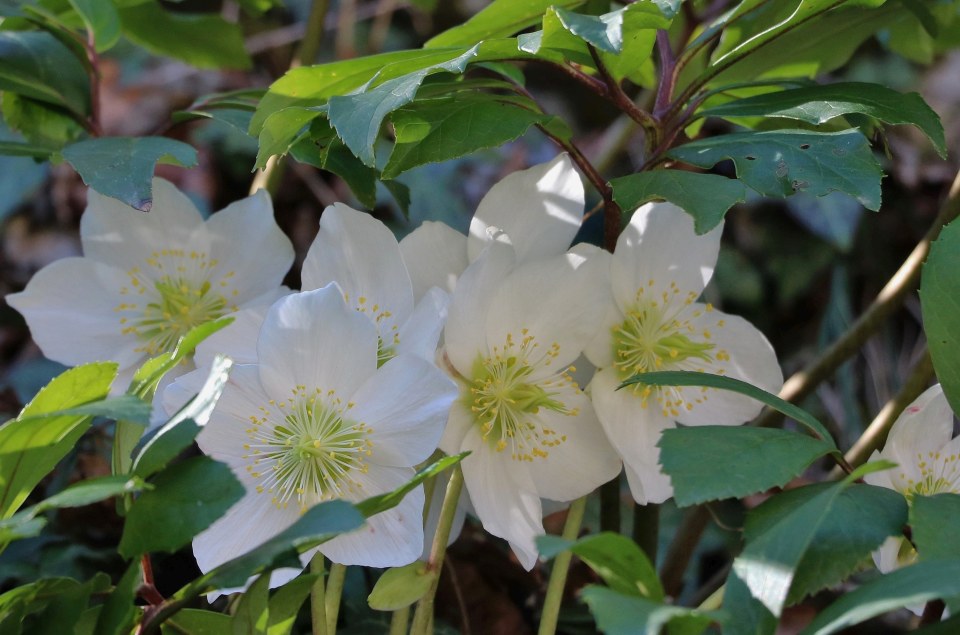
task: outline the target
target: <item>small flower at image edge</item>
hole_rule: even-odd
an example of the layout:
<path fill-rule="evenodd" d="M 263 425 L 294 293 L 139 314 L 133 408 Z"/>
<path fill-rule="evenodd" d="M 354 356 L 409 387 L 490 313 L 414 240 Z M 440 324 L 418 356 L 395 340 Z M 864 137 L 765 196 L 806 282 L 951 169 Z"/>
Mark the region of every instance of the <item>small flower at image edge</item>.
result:
<path fill-rule="evenodd" d="M 263 191 L 234 203 L 204 221 L 193 203 L 173 185 L 162 179 L 153 180 L 154 203 L 150 213 L 137 212 L 118 201 L 88 189 L 88 205 L 82 217 L 80 230 L 84 256 L 60 259 L 36 273 L 24 291 L 6 297 L 9 304 L 23 314 L 35 340 L 46 357 L 70 366 L 103 359 L 119 362 L 121 375 L 113 390 L 122 390 L 137 366 L 151 356 L 172 350 L 180 337 L 198 325 L 250 306 L 269 304 L 282 292 L 281 282 L 294 260 L 292 244 L 275 223 L 269 196 Z"/>
<path fill-rule="evenodd" d="M 654 203 L 638 208 L 618 240 L 614 254 L 609 257 L 609 278 L 612 292 L 600 332 L 585 350 L 586 357 L 599 368 L 589 387 L 594 407 L 607 435 L 622 458 L 634 500 L 642 504 L 663 502 L 674 494 L 668 477 L 660 470 L 658 442 L 662 431 L 677 425 L 739 425 L 758 415 L 763 404 L 735 393 L 699 387 L 654 387 L 638 384 L 617 390 L 620 383 L 639 372 L 679 370 L 703 372 L 738 378 L 775 394 L 783 385 L 782 373 L 771 345 L 759 331 L 743 318 L 727 314 L 697 300 L 713 274 L 718 255 L 722 225 L 702 236 L 696 235 L 691 217 L 671 203 Z"/>
<path fill-rule="evenodd" d="M 931 496 L 944 493 L 960 494 L 960 437 L 953 437 L 954 415 L 940 385 L 936 384 L 928 389 L 902 412 L 890 430 L 883 450 L 872 454 L 870 461 L 887 460 L 898 464 L 891 469 L 867 474 L 863 479 L 870 484 L 899 491 L 910 503 L 917 496 Z M 873 555 L 877 568 L 884 573 L 915 562 L 918 554 L 909 541 L 901 537 L 889 537 Z M 919 613 L 924 607 L 920 606 L 910 608 Z"/>
<path fill-rule="evenodd" d="M 322 289 L 290 295 L 278 301 L 269 311 L 258 336 L 258 363 L 235 365 L 223 394 L 197 441 L 204 453 L 228 464 L 247 489 L 244 497 L 216 522 L 194 540 L 194 553 L 203 572 L 256 547 L 294 523 L 306 509 L 324 500 L 341 499 L 354 502 L 395 489 L 413 478 L 414 466 L 426 460 L 437 447 L 456 387 L 437 367 L 412 354 L 399 354 L 377 368 L 378 334 L 373 322 L 345 304 L 339 289 L 332 284 Z M 322 544 L 318 549 L 335 563 L 379 567 L 404 566 L 422 554 L 423 487 L 408 494 L 398 506 L 368 519 L 365 527 Z M 177 379 L 165 392 L 191 394 L 203 383 L 203 370 L 198 370 Z M 270 583 L 277 587 L 299 572 L 287 569 L 275 572 Z M 302 555 L 305 565 L 315 550 Z"/>

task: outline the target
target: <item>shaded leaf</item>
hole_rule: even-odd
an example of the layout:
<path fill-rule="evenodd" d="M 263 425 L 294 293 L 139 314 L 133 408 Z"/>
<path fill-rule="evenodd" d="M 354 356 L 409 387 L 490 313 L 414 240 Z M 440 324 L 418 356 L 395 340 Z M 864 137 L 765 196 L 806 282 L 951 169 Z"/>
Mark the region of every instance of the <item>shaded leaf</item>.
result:
<path fill-rule="evenodd" d="M 588 606 L 600 630 L 607 635 L 657 635 L 664 626 L 669 625 L 670 633 L 682 633 L 686 635 L 696 635 L 706 630 L 710 623 L 719 620 L 723 614 L 717 611 L 702 611 L 671 605 L 662 604 L 646 599 L 621 593 L 601 586 L 589 585 L 581 593 L 581 597 Z"/>
<path fill-rule="evenodd" d="M 162 137 L 103 137 L 79 142 L 66 147 L 62 151 L 63 156 L 79 173 L 85 184 L 102 194 L 115 198 L 140 211 L 149 211 L 152 206 L 152 181 L 155 165 L 161 163 L 190 167 L 197 164 L 196 150 L 186 143 Z"/>
<path fill-rule="evenodd" d="M 388 569 L 378 580 L 368 598 L 368 603 L 371 608 L 381 611 L 394 611 L 412 605 L 423 597 L 427 592 L 438 574 L 436 570 L 427 568 L 426 563 L 417 561 L 405 566 Z"/>
<path fill-rule="evenodd" d="M 121 32 L 119 15 L 115 6 L 113 0 L 69 0 L 71 5 L 81 17 L 88 31 L 94 34 L 95 48 L 97 52 L 103 52 L 109 49 L 119 40 Z"/>
<path fill-rule="evenodd" d="M 143 573 L 140 560 L 138 559 L 132 562 L 104 603 L 99 613 L 93 635 L 112 635 L 129 632 L 133 626 L 138 609 L 134 606 L 137 590 L 142 582 Z"/>
<path fill-rule="evenodd" d="M 930 253 L 922 269 L 920 295 L 924 329 L 933 365 L 946 397 L 955 413 L 960 413 L 960 332 L 957 328 L 957 317 L 960 313 L 960 222 L 954 221 L 943 228 L 938 239 L 931 245 Z"/>
<path fill-rule="evenodd" d="M 38 31 L 12 31 L 0 31 L 0 90 L 8 91 L 62 107 L 84 117 L 89 110 L 89 84 L 85 67 L 75 55 L 50 33 Z"/>
<path fill-rule="evenodd" d="M 166 619 L 161 625 L 161 635 L 221 635 L 229 631 L 231 624 L 231 616 L 227 614 L 195 609 L 184 609 Z"/>
<path fill-rule="evenodd" d="M 956 528 L 960 526 L 960 495 L 953 493 L 944 493 L 931 496 L 914 496 L 910 508 L 910 526 L 912 530 L 912 539 L 921 560 L 941 560 L 960 559 L 960 545 L 956 539 Z"/>
<path fill-rule="evenodd" d="M 235 635 L 266 635 L 269 622 L 269 610 L 268 606 L 270 574 L 265 572 L 256 579 L 240 597 L 231 621 L 231 632 Z"/>
<path fill-rule="evenodd" d="M 269 599 L 269 621 L 267 631 L 268 635 L 289 635 L 292 629 L 301 606 L 310 594 L 313 584 L 320 576 L 316 574 L 310 574 L 304 573 L 276 590 Z"/>

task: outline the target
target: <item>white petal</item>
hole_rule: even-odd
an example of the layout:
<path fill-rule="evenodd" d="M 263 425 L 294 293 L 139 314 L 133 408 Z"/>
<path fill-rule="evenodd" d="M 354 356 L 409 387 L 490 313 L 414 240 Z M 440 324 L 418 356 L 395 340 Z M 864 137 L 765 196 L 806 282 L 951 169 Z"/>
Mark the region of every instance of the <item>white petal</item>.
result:
<path fill-rule="evenodd" d="M 891 481 L 891 473 L 895 468 L 884 470 L 871 472 L 863 476 L 863 480 L 868 484 L 876 486 L 883 487 L 890 489 L 895 489 Z M 879 452 L 874 450 L 867 462 L 874 462 L 882 458 Z"/>
<path fill-rule="evenodd" d="M 561 254 L 568 248 L 579 229 L 583 215 L 584 197 L 583 185 L 567 154 L 562 154 L 550 162 L 535 166 L 509 175 L 493 186 L 480 203 L 471 224 L 468 248 L 470 260 L 475 260 L 492 239 L 488 229 L 496 228 L 505 232 L 510 236 L 517 253 L 518 261 L 525 262 Z"/>
<path fill-rule="evenodd" d="M 487 344 L 484 326 L 492 298 L 514 266 L 516 256 L 510 246 L 500 242 L 493 242 L 478 259 L 465 270 L 459 281 L 448 308 L 448 315 L 444 333 L 445 352 L 449 360 L 458 371 L 466 376 L 472 375 L 472 366 L 479 353 L 487 355 Z"/>
<path fill-rule="evenodd" d="M 102 360 L 114 360 L 123 369 L 133 366 L 146 357 L 144 353 L 136 351 L 143 343 L 133 334 L 124 334 L 120 320 L 129 313 L 115 310 L 120 303 L 134 301 L 120 293 L 129 283 L 129 278 L 121 271 L 86 258 L 73 257 L 55 261 L 35 274 L 23 292 L 6 296 L 6 302 L 24 316 L 34 339 L 47 358 L 69 365 L 73 365 Z"/>
<path fill-rule="evenodd" d="M 303 292 L 282 298 L 270 310 L 261 329 L 257 346 L 261 381 L 268 394 L 276 398 L 286 398 L 295 386 L 304 385 L 309 389 L 334 390 L 341 399 L 353 394 L 377 369 L 377 333 L 373 322 L 346 306 L 340 291 L 334 284 L 318 290 Z"/>
<path fill-rule="evenodd" d="M 891 428 L 882 455 L 903 465 L 916 465 L 919 456 L 939 452 L 944 445 L 950 441 L 953 435 L 953 414 L 940 385 L 937 384 L 929 388 L 904 410 Z"/>
<path fill-rule="evenodd" d="M 476 423 L 472 414 L 464 404 L 462 398 L 454 401 L 450 408 L 447 422 L 438 447 L 446 453 L 451 455 L 461 452 L 463 443 L 466 436 Z"/>
<path fill-rule="evenodd" d="M 251 462 L 246 456 L 251 452 L 246 446 L 250 441 L 247 431 L 251 426 L 250 416 L 261 416 L 261 407 L 267 407 L 270 399 L 260 384 L 258 371 L 256 365 L 237 365 L 232 368 L 220 399 L 197 438 L 198 445 L 205 454 L 243 471 Z M 200 369 L 178 379 L 164 394 L 165 404 L 172 405 L 184 396 L 189 399 L 197 392 L 205 379 L 206 369 Z"/>
<path fill-rule="evenodd" d="M 722 351 L 729 356 L 729 360 L 715 360 L 706 366 L 705 371 L 742 380 L 773 394 L 778 393 L 783 384 L 783 376 L 774 351 L 766 337 L 744 318 L 715 311 L 707 311 L 703 305 L 694 304 L 689 308 L 700 316 L 690 320 L 696 331 L 696 341 L 712 342 L 716 344 L 714 353 Z M 677 420 L 686 425 L 738 425 L 754 418 L 764 406 L 761 402 L 733 392 L 709 388 L 705 393 L 701 388 L 690 387 L 675 391 L 683 396 L 692 409 L 680 408 Z M 703 332 L 709 332 L 710 340 L 703 338 Z"/>
<path fill-rule="evenodd" d="M 270 295 L 270 301 L 250 305 L 228 315 L 235 320 L 226 327 L 209 336 L 196 347 L 194 359 L 198 366 L 209 366 L 217 354 L 228 356 L 237 364 L 245 364 L 256 363 L 257 359 L 256 345 L 262 325 L 273 302 L 291 293 L 286 287 L 281 287 Z"/>
<path fill-rule="evenodd" d="M 441 222 L 427 221 L 402 239 L 399 244 L 402 257 L 409 273 L 415 298 L 418 302 L 430 288 L 437 287 L 452 294 L 459 277 L 468 265 L 467 250 L 467 237 Z"/>
<path fill-rule="evenodd" d="M 350 415 L 370 428 L 369 440 L 373 443 L 370 461 L 377 464 L 399 467 L 411 467 L 427 459 L 437 447 L 452 403 L 457 393 L 456 386 L 445 374 L 432 364 L 412 355 L 401 354 L 385 363 L 350 399 L 356 404 Z"/>
<path fill-rule="evenodd" d="M 332 561 L 340 564 L 367 566 L 381 568 L 403 566 L 412 562 L 418 558 L 423 548 L 423 536 L 422 519 L 424 503 L 424 495 L 422 485 L 406 495 L 396 507 L 369 518 L 364 526 L 352 532 L 338 536 L 320 546 L 319 550 Z M 409 468 L 390 468 L 371 465 L 369 473 L 352 476 L 363 485 L 364 494 L 355 500 L 391 491 L 409 481 L 414 476 L 414 470 Z"/>
<path fill-rule="evenodd" d="M 630 222 L 619 237 L 611 266 L 611 274 L 613 294 L 620 308 L 625 312 L 636 302 L 638 290 L 643 289 L 645 294 L 653 294 L 656 298 L 671 290 L 671 283 L 675 283 L 683 295 L 690 293 L 698 296 L 711 278 L 718 257 L 722 224 L 701 237 L 695 234 L 692 218 L 680 208 L 669 203 L 649 203 L 639 208 L 633 215 Z"/>
<path fill-rule="evenodd" d="M 393 315 L 380 319 L 380 331 L 386 341 L 393 329 L 406 321 L 413 309 L 413 289 L 395 237 L 383 223 L 367 214 L 338 203 L 325 209 L 320 222 L 320 229 L 305 259 L 302 274 L 304 290 L 320 288 L 335 281 L 344 293 L 348 305 L 366 313 L 373 319 L 377 313 L 388 311 Z"/>
<path fill-rule="evenodd" d="M 570 501 L 585 495 L 612 479 L 620 472 L 621 466 L 619 457 L 606 437 L 588 398 L 580 391 L 573 392 L 572 387 L 559 397 L 568 408 L 580 409 L 577 417 L 541 410 L 541 419 L 555 432 L 557 438 L 566 438 L 564 442 L 548 449 L 548 456 L 544 458 L 535 458 L 528 468 L 539 496 L 556 501 Z"/>
<path fill-rule="evenodd" d="M 432 362 L 436 359 L 437 348 L 447 315 L 447 310 L 450 300 L 450 294 L 434 286 L 420 299 L 408 320 L 399 328 L 399 343 L 396 349 L 398 353 L 410 353 Z"/>
<path fill-rule="evenodd" d="M 152 183 L 153 193 L 153 207 L 146 213 L 135 210 L 115 199 L 101 195 L 92 189 L 88 189 L 88 205 L 81 219 L 80 233 L 85 256 L 117 266 L 124 270 L 142 264 L 147 256 L 156 250 L 166 248 L 183 248 L 190 243 L 191 236 L 203 223 L 201 215 L 187 196 L 166 180 L 155 178 Z"/>
<path fill-rule="evenodd" d="M 473 452 L 462 463 L 465 486 L 484 529 L 494 535 L 508 540 L 524 568 L 530 570 L 536 562 L 538 554 L 535 544 L 535 537 L 544 533 L 542 521 L 540 500 L 535 491 L 535 486 L 524 464 L 511 459 L 509 453 L 497 453 L 476 432 L 467 435 L 462 449 Z"/>
<path fill-rule="evenodd" d="M 674 427 L 674 422 L 664 417 L 652 399 L 646 408 L 642 407 L 642 400 L 629 389 L 615 390 L 621 381 L 613 368 L 599 370 L 590 386 L 590 394 L 598 417 L 610 441 L 623 460 L 631 490 L 636 501 L 641 504 L 662 502 L 673 495 L 669 477 L 662 473 L 659 463 L 660 450 L 657 446 L 662 430 Z"/>
<path fill-rule="evenodd" d="M 230 289 L 239 292 L 234 296 L 230 296 L 234 303 L 243 304 L 279 287 L 294 261 L 294 250 L 291 242 L 276 223 L 270 198 L 264 189 L 255 194 L 235 202 L 210 217 L 205 226 L 210 246 L 210 257 L 218 261 L 212 280 L 217 285 L 221 279 L 228 283 Z"/>

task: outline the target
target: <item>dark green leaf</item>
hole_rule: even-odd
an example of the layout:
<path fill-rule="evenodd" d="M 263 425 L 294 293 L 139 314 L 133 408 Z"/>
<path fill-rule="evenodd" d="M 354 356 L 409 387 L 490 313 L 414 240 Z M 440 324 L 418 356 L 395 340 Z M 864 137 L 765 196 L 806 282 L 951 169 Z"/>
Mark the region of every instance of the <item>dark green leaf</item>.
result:
<path fill-rule="evenodd" d="M 495 0 L 464 23 L 454 27 L 434 37 L 425 44 L 425 48 L 433 48 L 459 46 L 471 46 L 481 41 L 493 38 L 509 36 L 540 22 L 548 8 L 552 6 L 567 8 L 574 8 L 585 3 L 585 0 Z"/>
<path fill-rule="evenodd" d="M 128 513 L 118 550 L 124 557 L 132 558 L 148 552 L 161 551 L 172 552 L 190 542 L 193 537 L 208 527 L 242 497 L 245 491 L 228 466 L 205 456 L 188 459 L 164 470 L 152 480 L 153 489 L 145 492 L 136 499 Z"/>
<path fill-rule="evenodd" d="M 355 506 L 366 518 L 396 506 L 407 494 L 428 479 L 460 463 L 471 452 L 464 452 L 459 454 L 444 457 L 418 471 L 409 482 L 393 491 L 385 494 L 368 498 Z"/>
<path fill-rule="evenodd" d="M 835 118 L 850 114 L 865 115 L 888 124 L 911 124 L 923 131 L 933 144 L 941 157 L 947 156 L 943 127 L 938 116 L 917 93 L 903 94 L 878 84 L 854 82 L 800 88 L 764 94 L 730 102 L 702 111 L 702 116 L 731 117 L 752 117 L 761 116 L 794 119 L 816 125 L 822 124 Z"/>
<path fill-rule="evenodd" d="M 556 536 L 546 535 L 537 538 L 538 551 L 545 558 L 551 558 L 563 551 L 569 550 L 576 555 L 596 572 L 610 588 L 622 594 L 646 598 L 660 603 L 664 598 L 664 592 L 655 569 L 645 554 L 632 539 L 615 533 L 605 532 L 600 534 L 585 537 L 575 541 L 569 541 Z"/>
<path fill-rule="evenodd" d="M 0 154 L 9 156 L 22 157 L 30 157 L 43 160 L 48 160 L 53 153 L 57 151 L 57 148 L 49 147 L 42 147 L 32 143 L 24 143 L 4 140 L 0 140 Z"/>
<path fill-rule="evenodd" d="M 960 596 L 960 560 L 939 560 L 923 562 L 891 572 L 844 595 L 824 610 L 802 631 L 800 635 L 828 635 L 862 622 L 880 614 L 905 606 L 921 604 L 934 599 L 945 599 Z"/>
<path fill-rule="evenodd" d="M 376 204 L 376 191 L 377 173 L 376 169 L 364 165 L 341 141 L 325 119 L 315 119 L 310 128 L 310 138 L 301 140 L 291 148 L 291 154 L 296 160 L 336 174 L 343 179 L 363 206 L 372 209 Z"/>
<path fill-rule="evenodd" d="M 918 630 L 912 631 L 913 635 L 956 635 L 960 630 L 960 615 L 954 615 L 949 618 L 939 623 L 919 628 Z"/>
<path fill-rule="evenodd" d="M 282 109 L 273 113 L 264 121 L 259 133 L 259 147 L 254 169 L 261 169 L 265 167 L 268 160 L 275 155 L 284 156 L 295 145 L 306 137 L 311 127 L 311 121 L 323 116 L 323 111 L 316 108 L 291 107 Z"/>
<path fill-rule="evenodd" d="M 872 211 L 879 209 L 881 200 L 880 183 L 883 171 L 874 156 L 865 137 L 858 131 L 853 130 L 835 133 L 782 131 L 736 133 L 695 141 L 675 148 L 668 153 L 669 157 L 703 168 L 709 168 L 725 159 L 731 159 L 735 164 L 738 177 L 748 186 L 766 196 L 785 197 L 802 190 L 817 197 L 833 191 L 840 191 L 851 195 Z"/>
<path fill-rule="evenodd" d="M 835 451 L 836 448 L 828 431 L 816 418 L 801 408 L 746 382 L 733 378 L 690 371 L 660 371 L 635 375 L 624 382 L 621 387 L 638 383 L 650 385 L 683 386 L 702 386 L 735 392 L 755 399 L 797 421 L 822 440 L 828 443 Z"/>
<path fill-rule="evenodd" d="M 268 605 L 270 574 L 265 572 L 259 576 L 255 582 L 241 595 L 231 622 L 231 631 L 233 635 L 266 635 L 269 622 L 269 610 Z"/>
<path fill-rule="evenodd" d="M 833 504 L 830 513 L 821 524 L 797 566 L 787 603 L 791 604 L 825 587 L 835 584 L 853 573 L 887 537 L 900 534 L 907 519 L 907 505 L 903 497 L 893 490 L 867 485 L 854 485 L 840 494 Z M 818 484 L 785 491 L 770 498 L 748 515 L 744 531 L 744 540 L 751 542 L 770 529 L 780 519 L 832 485 Z"/>
<path fill-rule="evenodd" d="M 77 140 L 85 135 L 86 131 L 77 118 L 62 107 L 11 92 L 7 92 L 2 95 L 2 110 L 3 118 L 10 128 L 16 130 L 28 141 L 38 146 L 58 150 L 66 144 Z"/>
<path fill-rule="evenodd" d="M 294 625 L 297 615 L 302 604 L 310 594 L 313 584 L 320 576 L 316 574 L 303 574 L 279 588 L 269 599 L 269 621 L 267 635 L 289 635 Z"/>
<path fill-rule="evenodd" d="M 660 458 L 664 472 L 670 476 L 677 505 L 681 507 L 724 498 L 736 498 L 782 486 L 803 472 L 811 463 L 835 450 L 829 443 L 785 430 L 747 427 L 713 426 L 697 426 L 664 430 L 658 444 L 661 449 Z"/>
<path fill-rule="evenodd" d="M 922 270 L 920 296 L 924 328 L 933 365 L 944 392 L 954 412 L 960 414 L 960 332 L 957 328 L 957 317 L 960 313 L 960 221 L 955 221 L 943 228 L 939 237 L 931 246 L 930 254 Z"/>
<path fill-rule="evenodd" d="M 208 420 L 226 385 L 232 361 L 219 355 L 212 364 L 207 378 L 199 393 L 176 413 L 144 446 L 133 461 L 132 473 L 142 478 L 146 478 L 162 469 L 192 443 L 202 427 L 196 422 Z"/>
<path fill-rule="evenodd" d="M 193 609 L 184 609 L 164 621 L 161 625 L 161 635 L 222 635 L 231 629 L 231 616 L 223 613 Z"/>
<path fill-rule="evenodd" d="M 450 60 L 418 70 L 403 76 L 388 80 L 371 89 L 356 94 L 331 96 L 328 102 L 328 119 L 346 146 L 366 165 L 375 167 L 374 145 L 384 118 L 392 112 L 413 100 L 420 85 L 428 75 L 438 72 L 462 73 L 470 61 L 477 57 L 478 47 L 474 47 Z"/>
<path fill-rule="evenodd" d="M 797 568 L 805 552 L 830 512 L 836 500 L 850 482 L 847 480 L 827 487 L 771 524 L 747 543 L 741 554 L 734 560 L 732 569 L 727 581 L 727 592 L 724 598 L 724 607 L 730 615 L 723 632 L 737 635 L 749 633 L 768 632 L 771 617 L 780 616 Z"/>
<path fill-rule="evenodd" d="M 960 526 L 960 495 L 953 493 L 944 493 L 932 496 L 915 496 L 910 507 L 910 526 L 912 530 L 912 538 L 921 560 L 939 560 L 960 559 L 960 545 L 956 539 L 956 528 Z"/>
<path fill-rule="evenodd" d="M 97 52 L 104 52 L 113 46 L 120 39 L 120 19 L 113 0 L 69 0 L 71 5 L 81 17 L 88 31 L 94 35 L 95 48 Z"/>
<path fill-rule="evenodd" d="M 117 363 L 98 362 L 73 368 L 55 378 L 26 406 L 18 417 L 0 426 L 0 518 L 8 518 L 18 509 L 30 492 L 51 469 L 72 449 L 75 442 L 89 426 L 91 417 L 66 415 L 50 418 L 46 417 L 49 413 L 76 407 L 105 397 L 117 372 Z"/>
<path fill-rule="evenodd" d="M 216 14 L 189 14 L 168 12 L 153 0 L 120 9 L 120 16 L 125 36 L 154 53 L 179 59 L 201 68 L 219 68 L 246 69 L 250 67 L 250 60 L 245 50 L 242 32 L 238 25 L 228 22 Z"/>
<path fill-rule="evenodd" d="M 607 635 L 657 635 L 663 627 L 668 625 L 672 634 L 675 628 L 682 628 L 683 635 L 696 635 L 704 631 L 710 623 L 722 619 L 722 613 L 715 611 L 700 611 L 673 605 L 667 605 L 630 595 L 625 595 L 614 590 L 592 584 L 581 591 L 581 597 L 587 604 L 600 630 Z"/>
<path fill-rule="evenodd" d="M 394 611 L 412 605 L 423 597 L 427 592 L 438 574 L 436 570 L 427 568 L 426 563 L 417 561 L 405 566 L 388 569 L 378 580 L 368 598 L 368 603 L 371 608 L 380 611 Z"/>
<path fill-rule="evenodd" d="M 118 199 L 138 210 L 149 211 L 152 206 L 152 181 L 155 165 L 161 163 L 190 167 L 197 164 L 196 150 L 188 144 L 164 137 L 104 137 L 79 142 L 63 149 L 62 155 L 77 171 L 87 185 L 102 194 Z"/>
<path fill-rule="evenodd" d="M 120 395 L 60 412 L 59 414 L 100 416 L 115 420 L 128 420 L 147 426 L 150 422 L 151 405 L 138 397 L 131 395 Z"/>
<path fill-rule="evenodd" d="M 136 559 L 130 565 L 104 604 L 99 614 L 94 631 L 94 635 L 115 635 L 129 632 L 134 623 L 137 610 L 134 604 L 138 589 L 142 582 L 142 569 L 140 560 Z"/>
<path fill-rule="evenodd" d="M 0 31 L 0 91 L 9 91 L 62 107 L 84 117 L 89 109 L 89 84 L 85 67 L 70 50 L 49 33 L 37 31 L 9 31 Z"/>
<path fill-rule="evenodd" d="M 614 190 L 614 198 L 623 211 L 631 212 L 644 203 L 654 200 L 666 200 L 680 207 L 694 218 L 695 232 L 702 234 L 708 232 L 720 223 L 728 210 L 735 204 L 746 200 L 746 188 L 741 181 L 717 175 L 665 169 L 639 173 L 611 180 L 610 184 Z"/>
<path fill-rule="evenodd" d="M 420 165 L 453 159 L 483 149 L 499 146 L 520 136 L 532 125 L 547 122 L 549 116 L 504 100 L 494 95 L 479 93 L 468 93 L 448 98 L 416 102 L 394 112 L 391 117 L 395 132 L 396 144 L 383 170 L 383 178 L 391 179 L 408 170 Z"/>

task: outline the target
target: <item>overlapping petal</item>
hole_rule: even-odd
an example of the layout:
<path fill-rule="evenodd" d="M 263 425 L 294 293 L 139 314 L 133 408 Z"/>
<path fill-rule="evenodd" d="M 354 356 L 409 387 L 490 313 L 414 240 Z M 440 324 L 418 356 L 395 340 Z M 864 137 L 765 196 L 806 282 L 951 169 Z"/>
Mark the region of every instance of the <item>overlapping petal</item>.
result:
<path fill-rule="evenodd" d="M 414 296 L 418 302 L 432 287 L 437 287 L 452 294 L 459 277 L 468 265 L 467 246 L 467 237 L 444 223 L 435 221 L 426 221 L 399 242 L 400 251 L 411 279 Z"/>

